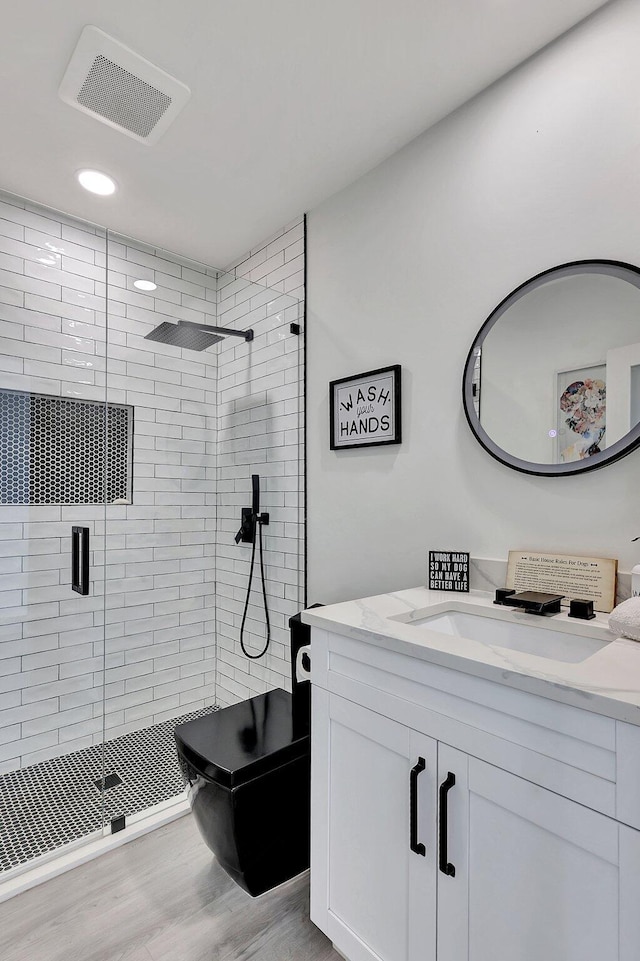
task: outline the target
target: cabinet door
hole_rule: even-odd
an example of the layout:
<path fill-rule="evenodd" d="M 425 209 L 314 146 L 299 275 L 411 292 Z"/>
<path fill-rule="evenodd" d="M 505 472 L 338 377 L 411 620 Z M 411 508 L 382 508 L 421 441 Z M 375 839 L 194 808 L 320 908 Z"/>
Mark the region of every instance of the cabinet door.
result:
<path fill-rule="evenodd" d="M 495 961 L 499 959 L 522 961 L 625 961 L 619 947 L 620 891 L 625 889 L 630 872 L 621 869 L 619 854 L 619 825 L 613 820 L 508 773 L 445 746 L 439 744 L 439 776 L 441 784 L 452 771 L 456 780 L 448 795 L 448 855 L 455 868 L 455 875 L 438 874 L 438 961 Z"/>
<path fill-rule="evenodd" d="M 311 917 L 350 961 L 435 961 L 436 896 L 435 891 L 435 820 L 436 742 L 384 717 L 314 687 L 312 730 L 312 822 Z M 413 780 L 416 808 L 414 838 L 411 837 L 411 784 Z M 412 839 L 415 847 L 424 846 L 424 854 L 414 852 L 410 846 Z"/>

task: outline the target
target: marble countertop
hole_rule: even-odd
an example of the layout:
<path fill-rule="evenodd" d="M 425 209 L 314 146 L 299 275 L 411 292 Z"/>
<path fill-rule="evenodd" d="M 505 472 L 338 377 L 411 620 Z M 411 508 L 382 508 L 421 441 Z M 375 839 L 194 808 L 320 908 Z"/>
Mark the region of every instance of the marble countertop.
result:
<path fill-rule="evenodd" d="M 621 720 L 640 725 L 640 643 L 624 638 L 616 638 L 608 629 L 608 614 L 597 614 L 595 619 L 586 622 L 569 617 L 566 611 L 554 616 L 538 616 L 493 604 L 493 595 L 477 590 L 461 596 L 420 587 L 306 610 L 301 614 L 304 623 L 418 658 L 423 660 Z M 508 624 L 524 625 L 540 632 L 540 648 L 545 655 L 443 633 L 419 622 L 447 611 L 457 611 L 500 621 L 495 630 L 506 630 Z M 559 632 L 564 638 L 544 634 L 548 631 Z"/>

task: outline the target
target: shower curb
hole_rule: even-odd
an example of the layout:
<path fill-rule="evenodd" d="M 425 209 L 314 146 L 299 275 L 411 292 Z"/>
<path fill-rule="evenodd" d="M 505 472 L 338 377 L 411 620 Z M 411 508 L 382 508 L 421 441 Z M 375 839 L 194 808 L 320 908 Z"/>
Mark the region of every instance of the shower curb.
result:
<path fill-rule="evenodd" d="M 190 813 L 190 805 L 186 796 L 162 802 L 147 810 L 129 818 L 126 828 L 118 833 L 102 836 L 101 832 L 97 832 L 98 836 L 92 841 L 80 840 L 77 848 L 62 854 L 55 852 L 43 856 L 40 864 L 33 862 L 28 868 L 20 869 L 13 878 L 9 877 L 0 883 L 0 904 L 34 887 L 100 856 Z"/>

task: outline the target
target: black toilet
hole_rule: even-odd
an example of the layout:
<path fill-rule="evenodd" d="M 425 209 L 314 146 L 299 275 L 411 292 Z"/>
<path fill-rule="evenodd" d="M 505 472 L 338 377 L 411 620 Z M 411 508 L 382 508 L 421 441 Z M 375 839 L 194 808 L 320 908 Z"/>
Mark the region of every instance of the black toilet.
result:
<path fill-rule="evenodd" d="M 308 680 L 296 682 L 295 661 L 299 646 L 309 643 L 310 629 L 302 623 L 299 614 L 290 619 L 292 666 L 292 695 L 282 689 L 273 690 L 178 726 L 175 731 L 178 755 L 193 813 L 203 838 L 222 866 L 237 883 L 252 896 L 257 896 L 292 877 L 309 867 L 310 808 L 310 684 Z"/>

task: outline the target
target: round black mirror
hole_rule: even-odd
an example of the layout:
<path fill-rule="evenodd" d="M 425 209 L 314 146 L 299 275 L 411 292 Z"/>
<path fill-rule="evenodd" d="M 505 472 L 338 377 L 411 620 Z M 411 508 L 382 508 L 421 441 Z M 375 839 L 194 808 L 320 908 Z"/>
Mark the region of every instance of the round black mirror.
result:
<path fill-rule="evenodd" d="M 469 351 L 463 378 L 463 404 L 469 426 L 481 445 L 496 459 L 517 470 L 537 475 L 556 476 L 597 469 L 618 459 L 640 445 L 640 268 L 619 261 L 589 260 L 569 263 L 544 271 L 519 286 L 494 309 L 481 328 Z"/>

